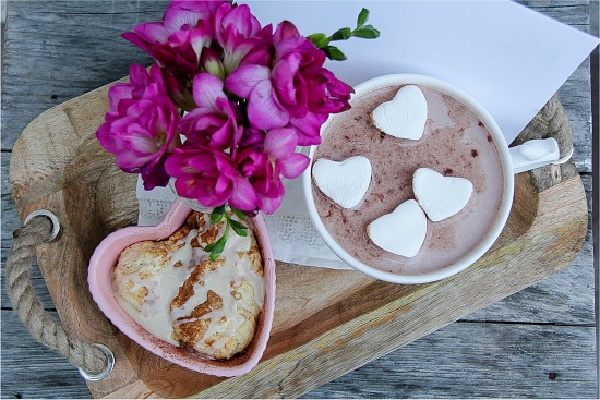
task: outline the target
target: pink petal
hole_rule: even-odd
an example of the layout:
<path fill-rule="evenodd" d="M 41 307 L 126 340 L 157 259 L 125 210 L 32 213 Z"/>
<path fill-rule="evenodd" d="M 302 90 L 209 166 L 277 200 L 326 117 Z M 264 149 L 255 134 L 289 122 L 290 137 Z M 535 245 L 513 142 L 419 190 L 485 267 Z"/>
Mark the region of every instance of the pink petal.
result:
<path fill-rule="evenodd" d="M 288 21 L 284 21 L 279 23 L 276 29 L 273 39 L 276 46 L 284 40 L 293 39 L 299 38 L 300 36 L 299 32 L 296 26 L 292 23 Z"/>
<path fill-rule="evenodd" d="M 227 192 L 232 189 L 231 188 L 231 180 L 226 177 L 222 176 L 217 179 L 214 190 L 216 194 L 217 193 L 222 194 Z"/>
<path fill-rule="evenodd" d="M 269 69 L 265 66 L 250 64 L 240 67 L 226 78 L 226 86 L 229 91 L 243 98 L 249 98 L 253 90 L 258 84 L 269 80 Z"/>
<path fill-rule="evenodd" d="M 257 33 L 261 29 L 260 24 L 254 15 L 252 15 L 249 6 L 246 4 L 242 4 L 237 7 L 231 10 L 225 17 L 222 24 L 230 25 L 234 25 L 245 37 L 249 37 Z"/>
<path fill-rule="evenodd" d="M 204 47 L 209 47 L 211 43 L 210 29 L 208 24 L 204 24 L 193 29 L 190 33 L 189 37 L 189 41 L 196 54 L 197 63 L 198 61 L 199 63 L 202 53 Z"/>
<path fill-rule="evenodd" d="M 259 196 L 259 206 L 260 208 L 265 214 L 270 215 L 274 213 L 280 205 L 283 199 L 283 195 L 279 196 L 281 197 L 270 198 L 265 196 Z"/>
<path fill-rule="evenodd" d="M 270 81 L 263 81 L 255 87 L 250 96 L 248 107 L 248 117 L 252 125 L 257 128 L 266 130 L 283 126 L 289 121 L 289 115 L 287 111 L 279 107 L 274 96 L 273 89 Z"/>
<path fill-rule="evenodd" d="M 203 3 L 208 3 L 206 2 L 179 2 L 173 1 L 169 6 L 164 16 L 164 25 L 168 32 L 173 32 L 185 28 L 190 29 L 195 26 L 198 21 L 209 16 L 209 11 Z"/>
<path fill-rule="evenodd" d="M 271 158 L 275 159 L 286 158 L 290 156 L 296 148 L 298 140 L 296 132 L 290 129 L 275 129 L 269 131 L 266 135 L 264 143 L 264 150 Z"/>
<path fill-rule="evenodd" d="M 298 145 L 302 146 L 313 145 L 319 145 L 322 141 L 320 134 L 320 130 L 322 125 L 329 115 L 325 114 L 318 114 L 309 111 L 305 117 L 299 118 L 291 117 L 289 122 L 286 128 L 294 129 L 298 134 Z"/>
<path fill-rule="evenodd" d="M 279 60 L 275 66 L 272 75 L 272 82 L 279 99 L 287 106 L 295 106 L 297 102 L 296 97 L 297 94 L 293 79 L 296 74 L 297 74 L 300 63 L 300 56 L 296 53 L 294 53 L 284 59 Z"/>
<path fill-rule="evenodd" d="M 283 176 L 289 179 L 295 179 L 300 176 L 303 171 L 307 168 L 310 162 L 309 157 L 298 153 L 293 153 L 290 157 L 283 159 L 278 160 L 279 165 Z"/>
<path fill-rule="evenodd" d="M 110 106 L 112 110 L 118 110 L 119 101 L 124 98 L 131 98 L 134 87 L 133 85 L 124 83 L 120 83 L 113 86 L 109 88 L 108 96 L 109 95 Z"/>
<path fill-rule="evenodd" d="M 242 210 L 252 210 L 256 209 L 258 205 L 258 201 L 257 196 L 253 187 L 249 181 L 243 178 L 239 177 L 234 180 L 234 186 L 233 191 L 231 197 L 229 201 L 232 207 Z"/>
<path fill-rule="evenodd" d="M 137 85 L 145 85 L 148 79 L 148 74 L 145 67 L 141 65 L 135 64 L 130 64 L 130 82 Z M 160 70 L 157 65 L 152 65 L 151 71 Z M 157 77 L 154 77 L 155 82 Z M 158 68 L 153 68 L 156 66 Z"/>
<path fill-rule="evenodd" d="M 227 98 L 223 91 L 223 82 L 217 77 L 208 73 L 199 73 L 194 77 L 193 84 L 193 97 L 196 104 L 199 109 L 205 111 L 212 111 L 216 110 L 216 103 L 218 98 Z"/>
<path fill-rule="evenodd" d="M 215 157 L 211 154 L 200 154 L 194 156 L 190 158 L 188 162 L 190 167 L 199 172 L 203 172 L 208 171 L 215 168 Z"/>
<path fill-rule="evenodd" d="M 226 46 L 224 47 L 225 53 L 223 63 L 228 74 L 236 70 L 239 66 L 241 61 L 252 49 L 256 47 L 260 40 L 255 38 L 245 39 L 238 33 L 228 30 L 225 35 L 226 39 Z"/>
<path fill-rule="evenodd" d="M 135 26 L 134 29 L 135 33 L 148 42 L 152 44 L 161 43 L 166 42 L 168 37 L 169 33 L 163 24 L 159 22 L 154 22 L 152 23 L 146 23 Z"/>

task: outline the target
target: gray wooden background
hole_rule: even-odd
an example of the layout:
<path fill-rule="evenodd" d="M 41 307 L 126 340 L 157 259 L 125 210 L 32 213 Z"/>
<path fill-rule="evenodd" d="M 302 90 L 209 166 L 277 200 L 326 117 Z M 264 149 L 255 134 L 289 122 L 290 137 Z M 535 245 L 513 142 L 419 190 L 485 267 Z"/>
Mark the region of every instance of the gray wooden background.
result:
<path fill-rule="evenodd" d="M 594 304 L 595 278 L 590 227 L 584 250 L 573 264 L 555 275 L 429 335 L 306 394 L 306 398 L 420 398 L 445 397 L 598 398 L 597 356 L 597 321 Z M 149 63 L 149 59 L 119 36 L 121 32 L 130 30 L 137 23 L 160 19 L 166 7 L 166 1 L 15 1 L 7 3 L 2 42 L 2 122 L 1 126 L 2 216 L 2 279 L 12 231 L 20 225 L 9 193 L 8 174 L 12 146 L 25 125 L 45 110 L 126 75 L 130 62 Z M 86 398 L 91 395 L 76 369 L 36 342 L 22 326 L 5 295 L 3 281 L 1 299 L 1 398 Z M 591 202 L 592 164 L 590 62 L 585 60 L 560 90 L 559 94 L 574 129 L 576 162 Z M 598 3 L 594 0 L 542 1 L 522 1 L 524 5 L 583 31 L 590 32 L 590 15 L 595 17 L 591 32 L 597 34 Z M 55 311 L 39 273 L 35 277 L 36 287 L 48 310 Z"/>

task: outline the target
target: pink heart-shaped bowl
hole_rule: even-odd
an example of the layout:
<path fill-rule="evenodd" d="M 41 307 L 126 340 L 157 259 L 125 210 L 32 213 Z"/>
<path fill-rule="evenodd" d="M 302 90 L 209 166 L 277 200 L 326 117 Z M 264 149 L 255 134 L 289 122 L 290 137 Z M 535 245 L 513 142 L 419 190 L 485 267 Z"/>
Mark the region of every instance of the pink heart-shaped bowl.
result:
<path fill-rule="evenodd" d="M 154 336 L 137 323 L 119 305 L 112 290 L 111 279 L 111 272 L 123 250 L 128 246 L 134 243 L 147 240 L 163 240 L 180 227 L 192 210 L 178 199 L 170 209 L 163 222 L 155 227 L 128 227 L 109 234 L 97 247 L 90 261 L 88 271 L 88 284 L 94 300 L 101 310 L 120 331 L 147 350 L 171 362 L 200 373 L 226 377 L 237 376 L 247 373 L 259 362 L 266 347 L 273 321 L 275 292 L 275 265 L 272 250 L 263 219 L 259 216 L 253 218 L 254 232 L 262 253 L 263 262 L 265 295 L 263 307 L 252 342 L 244 352 L 226 361 L 211 360 L 171 344 Z"/>

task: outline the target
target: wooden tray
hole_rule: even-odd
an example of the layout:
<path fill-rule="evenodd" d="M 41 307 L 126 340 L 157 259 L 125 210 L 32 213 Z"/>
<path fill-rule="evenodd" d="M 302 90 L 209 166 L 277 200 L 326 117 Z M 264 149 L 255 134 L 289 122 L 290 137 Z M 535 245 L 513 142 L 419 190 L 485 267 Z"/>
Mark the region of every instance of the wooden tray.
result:
<path fill-rule="evenodd" d="M 377 281 L 358 272 L 321 269 L 278 263 L 275 323 L 263 360 L 253 371 L 245 376 L 225 379 L 198 374 L 170 363 L 144 350 L 119 332 L 97 308 L 87 289 L 86 276 L 88 261 L 96 245 L 111 231 L 135 223 L 138 211 L 135 196 L 135 176 L 115 169 L 113 158 L 97 144 L 95 132 L 108 108 L 107 85 L 46 111 L 26 127 L 14 146 L 10 169 L 11 191 L 21 219 L 39 207 L 49 209 L 59 217 L 63 234 L 58 242 L 39 246 L 37 253 L 38 263 L 64 326 L 69 334 L 93 342 L 104 343 L 114 351 L 117 361 L 113 372 L 106 380 L 87 383 L 94 397 L 140 398 L 157 397 L 295 397 L 502 298 L 550 275 L 573 261 L 583 246 L 587 227 L 587 207 L 584 189 L 572 163 L 519 174 L 515 178 L 515 200 L 511 215 L 501 236 L 492 248 L 477 264 L 446 280 L 423 285 L 401 285 Z M 552 135 L 558 138 L 562 148 L 571 148 L 571 130 L 556 95 L 521 134 L 517 141 Z"/>

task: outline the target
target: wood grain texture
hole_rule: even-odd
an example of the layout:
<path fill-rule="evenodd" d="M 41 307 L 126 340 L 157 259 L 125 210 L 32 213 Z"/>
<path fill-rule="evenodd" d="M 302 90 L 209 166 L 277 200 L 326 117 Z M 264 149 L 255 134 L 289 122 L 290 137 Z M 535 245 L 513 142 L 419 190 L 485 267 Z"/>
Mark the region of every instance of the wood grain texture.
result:
<path fill-rule="evenodd" d="M 2 141 L 3 186 L 2 209 L 3 258 L 10 243 L 5 240 L 13 229 L 6 224 L 19 224 L 11 200 L 4 189 L 8 175 L 5 168 L 14 139 L 27 123 L 44 110 L 124 75 L 129 62 L 137 59 L 144 63 L 144 56 L 121 40 L 105 36 L 108 29 L 115 38 L 138 21 L 159 18 L 164 9 L 164 2 L 155 6 L 153 2 L 55 2 L 47 3 L 11 2 L 6 51 L 4 55 Z M 490 351 L 480 366 L 475 355 L 470 361 L 469 376 L 461 380 L 451 368 L 437 368 L 439 377 L 427 372 L 439 365 L 440 356 L 448 361 L 441 364 L 453 365 L 456 359 L 446 353 L 432 355 L 430 360 L 421 357 L 431 345 L 416 349 L 411 360 L 415 373 L 406 395 L 384 389 L 394 385 L 402 371 L 387 368 L 390 364 L 402 362 L 404 354 L 420 340 L 369 365 L 372 369 L 360 369 L 352 376 L 364 390 L 349 392 L 342 386 L 332 383 L 331 397 L 348 396 L 367 397 L 386 392 L 389 397 L 427 397 L 428 388 L 440 388 L 431 392 L 444 397 L 465 397 L 473 393 L 470 382 L 485 378 L 490 362 L 507 354 L 511 355 L 506 363 L 524 389 L 515 386 L 511 380 L 498 377 L 488 388 L 490 395 L 498 397 L 523 394 L 528 387 L 535 388 L 522 396 L 557 397 L 589 397 L 577 394 L 579 387 L 588 388 L 594 377 L 576 365 L 584 359 L 570 358 L 568 352 L 554 353 L 548 357 L 567 371 L 568 380 L 552 380 L 553 389 L 528 383 L 524 363 L 526 349 L 534 353 L 538 336 L 516 324 L 515 332 L 529 332 L 519 336 L 504 333 L 510 338 L 520 338 L 519 347 L 498 345 L 498 353 Z M 480 321 L 515 321 L 539 323 L 579 324 L 578 329 L 586 329 L 593 317 L 593 288 L 590 284 L 591 248 L 590 243 L 572 266 L 530 288 L 488 308 L 469 318 Z M 5 388 L 36 388 L 33 397 L 74 397 L 75 386 L 83 382 L 77 373 L 63 364 L 62 369 L 58 358 L 42 349 L 27 354 L 27 359 L 35 359 L 34 352 L 42 358 L 23 374 L 14 373 L 21 367 L 23 354 L 15 349 L 10 370 L 6 368 L 6 353 L 3 346 L 2 397 L 13 397 Z M 559 92 L 573 128 L 577 165 L 580 171 L 589 171 L 589 89 L 587 64 L 583 63 Z M 525 4 L 582 30 L 587 30 L 587 1 L 529 1 Z M 589 336 L 564 333 L 572 327 L 559 326 L 556 334 L 567 340 L 576 340 L 582 343 L 593 343 Z M 98 29 L 103 35 L 85 34 L 84 40 L 77 40 L 77 33 L 86 24 Z M 18 322 L 5 323 L 8 311 L 3 311 L 2 329 L 18 326 Z M 574 347 L 556 341 L 554 352 Z M 81 385 L 78 397 L 87 397 L 90 393 Z M 65 55 L 74 56 L 72 64 L 63 62 Z M 46 359 L 51 360 L 53 368 L 47 369 L 43 363 Z M 442 335 L 455 324 L 436 332 Z M 569 374 L 570 369 L 581 374 L 577 376 Z M 80 72 L 82 64 L 87 66 L 85 73 Z M 581 299 L 576 299 L 573 293 L 581 293 Z M 102 20 L 107 14 L 111 23 Z M 546 329 L 543 324 L 532 328 Z M 422 369 L 413 365 L 422 362 Z M 7 222 L 6 213 L 13 214 Z M 497 324 L 477 324 L 488 327 Z M 559 394 L 545 396 L 545 392 Z M 25 343 L 29 348 L 36 343 Z M 377 372 L 385 370 L 385 376 Z M 496 338 L 500 343 L 503 335 Z"/>
<path fill-rule="evenodd" d="M 305 398 L 506 398 L 598 398 L 595 380 L 580 381 L 581 377 L 594 375 L 596 348 L 592 339 L 594 327 L 584 327 L 457 323 L 437 331 L 407 346 L 395 353 L 393 358 L 381 359 L 375 364 L 368 364 L 320 388 L 305 394 Z M 510 395 L 502 385 L 498 385 L 499 380 L 511 384 Z M 565 356 L 556 358 L 556 348 L 560 348 Z M 395 380 L 386 380 L 381 383 L 384 376 L 394 376 Z M 514 368 L 515 363 L 521 363 L 521 368 Z M 460 387 L 460 395 L 456 393 L 455 387 Z M 567 342 L 562 342 L 566 338 L 572 339 Z M 443 353 L 443 362 L 439 359 Z"/>
<path fill-rule="evenodd" d="M 431 398 L 507 397 L 507 387 L 498 383 L 505 381 L 516 398 L 595 398 L 594 379 L 595 352 L 593 338 L 595 331 L 594 327 L 541 325 L 456 323 L 447 326 L 334 380 L 327 384 L 305 394 L 303 398 Z M 91 395 L 75 368 L 64 363 L 62 359 L 33 340 L 23 328 L 15 314 L 8 311 L 2 311 L 2 319 L 6 325 L 2 342 L 2 398 L 89 398 Z M 24 365 L 23 359 L 30 361 Z"/>

